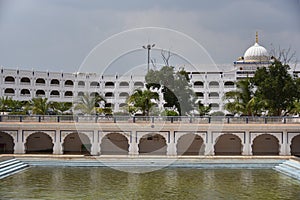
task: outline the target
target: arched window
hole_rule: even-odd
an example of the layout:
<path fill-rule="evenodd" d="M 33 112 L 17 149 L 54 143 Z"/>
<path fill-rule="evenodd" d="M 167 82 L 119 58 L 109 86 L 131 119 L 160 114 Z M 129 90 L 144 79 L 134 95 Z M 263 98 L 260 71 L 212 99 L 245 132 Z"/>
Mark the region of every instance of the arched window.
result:
<path fill-rule="evenodd" d="M 213 92 L 209 93 L 209 98 L 219 98 L 219 94 L 216 92 Z"/>
<path fill-rule="evenodd" d="M 119 86 L 122 87 L 129 87 L 129 83 L 127 82 L 120 82 Z"/>
<path fill-rule="evenodd" d="M 119 95 L 119 97 L 126 97 L 126 98 L 130 95 L 126 92 L 121 92 Z"/>
<path fill-rule="evenodd" d="M 144 87 L 144 83 L 142 82 L 135 82 L 134 85 L 134 87 Z"/>
<path fill-rule="evenodd" d="M 201 92 L 197 92 L 195 93 L 198 98 L 203 98 L 204 96 L 205 95 Z"/>
<path fill-rule="evenodd" d="M 52 85 L 59 85 L 59 83 L 60 83 L 58 79 L 52 79 L 50 83 Z"/>
<path fill-rule="evenodd" d="M 219 87 L 219 83 L 215 81 L 213 81 L 209 83 L 209 87 L 214 88 L 215 88 Z"/>
<path fill-rule="evenodd" d="M 85 86 L 85 82 L 83 81 L 79 81 L 78 84 L 78 86 L 84 87 Z"/>
<path fill-rule="evenodd" d="M 65 82 L 65 86 L 73 86 L 74 84 L 72 80 L 66 80 Z"/>
<path fill-rule="evenodd" d="M 66 91 L 64 95 L 66 97 L 72 97 L 73 96 L 73 92 L 71 91 Z"/>
<path fill-rule="evenodd" d="M 80 97 L 84 96 L 84 92 L 78 92 L 78 96 Z"/>
<path fill-rule="evenodd" d="M 4 92 L 6 96 L 7 95 L 14 95 L 15 94 L 15 90 L 11 88 L 6 88 Z"/>
<path fill-rule="evenodd" d="M 196 88 L 200 88 L 204 86 L 204 83 L 201 81 L 198 81 L 194 82 L 194 87 Z"/>
<path fill-rule="evenodd" d="M 43 78 L 40 78 L 36 79 L 36 85 L 45 85 L 45 80 Z"/>
<path fill-rule="evenodd" d="M 36 97 L 44 97 L 45 95 L 45 91 L 43 90 L 37 90 L 36 93 Z"/>
<path fill-rule="evenodd" d="M 105 97 L 111 98 L 109 97 L 114 97 L 114 94 L 111 92 L 107 92 L 106 94 L 105 92 Z"/>
<path fill-rule="evenodd" d="M 95 81 L 94 81 L 90 83 L 90 86 L 93 87 L 99 87 L 100 85 L 100 83 Z"/>
<path fill-rule="evenodd" d="M 7 76 L 6 78 L 5 76 L 5 83 L 15 83 L 15 78 L 11 76 Z"/>
<path fill-rule="evenodd" d="M 230 81 L 226 81 L 224 84 L 225 88 L 233 88 L 234 86 L 234 82 Z"/>
<path fill-rule="evenodd" d="M 59 96 L 60 95 L 58 90 L 53 90 L 50 92 L 50 96 Z"/>
<path fill-rule="evenodd" d="M 20 93 L 21 95 L 26 96 L 30 96 L 30 91 L 27 89 L 22 89 Z"/>
<path fill-rule="evenodd" d="M 22 77 L 20 81 L 22 85 L 23 83 L 23 85 L 26 84 L 26 85 L 30 84 L 30 79 L 27 77 Z"/>
<path fill-rule="evenodd" d="M 106 88 L 113 88 L 114 87 L 114 83 L 112 82 L 106 82 L 105 85 Z"/>

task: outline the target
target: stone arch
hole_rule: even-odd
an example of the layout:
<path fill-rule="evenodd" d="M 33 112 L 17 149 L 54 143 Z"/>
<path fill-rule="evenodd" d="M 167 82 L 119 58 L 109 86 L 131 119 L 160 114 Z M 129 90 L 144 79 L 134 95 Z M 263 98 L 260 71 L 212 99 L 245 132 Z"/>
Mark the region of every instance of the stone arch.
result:
<path fill-rule="evenodd" d="M 211 81 L 210 83 L 209 81 L 209 87 L 219 87 L 219 82 L 215 81 Z"/>
<path fill-rule="evenodd" d="M 66 91 L 64 94 L 65 97 L 73 97 L 73 92 L 71 91 Z"/>
<path fill-rule="evenodd" d="M 291 155 L 293 155 L 300 156 L 300 134 L 295 136 L 292 138 L 292 139 L 290 147 L 291 149 Z"/>
<path fill-rule="evenodd" d="M 15 94 L 15 90 L 12 88 L 6 88 L 4 91 L 5 94 L 14 95 Z"/>
<path fill-rule="evenodd" d="M 144 83 L 142 82 L 138 82 L 140 81 L 134 83 L 134 87 L 144 87 Z"/>
<path fill-rule="evenodd" d="M 111 88 L 115 86 L 114 82 L 106 82 L 105 85 L 105 87 Z"/>
<path fill-rule="evenodd" d="M 122 87 L 129 87 L 129 83 L 124 81 L 122 82 L 120 82 L 119 86 Z"/>
<path fill-rule="evenodd" d="M 78 92 L 78 95 L 76 96 L 84 96 L 84 92 Z"/>
<path fill-rule="evenodd" d="M 194 86 L 195 88 L 199 87 L 203 87 L 204 85 L 205 84 L 201 81 L 196 81 L 195 83 L 194 81 Z"/>
<path fill-rule="evenodd" d="M 41 132 L 35 132 L 31 134 L 26 138 L 25 149 L 25 153 L 53 153 L 53 146 L 54 146 L 52 138 L 47 133 Z"/>
<path fill-rule="evenodd" d="M 60 83 L 61 82 L 57 79 L 52 79 L 50 83 L 52 85 L 59 85 Z"/>
<path fill-rule="evenodd" d="M 89 138 L 86 134 L 82 133 L 73 132 L 65 136 L 63 142 L 63 154 L 90 154 L 91 148 L 91 142 Z"/>
<path fill-rule="evenodd" d="M 50 96 L 59 96 L 60 94 L 58 90 L 53 90 L 50 92 Z"/>
<path fill-rule="evenodd" d="M 30 95 L 30 93 L 29 89 L 22 89 L 20 92 L 21 95 Z"/>
<path fill-rule="evenodd" d="M 36 93 L 36 97 L 41 97 L 45 96 L 45 91 L 43 90 L 37 90 Z"/>
<path fill-rule="evenodd" d="M 11 76 L 7 76 L 6 78 L 5 76 L 5 82 L 14 83 L 15 82 L 15 78 Z"/>
<path fill-rule="evenodd" d="M 73 86 L 74 84 L 72 80 L 66 80 L 64 84 L 66 86 Z"/>
<path fill-rule="evenodd" d="M 12 136 L 9 134 L 5 132 L 2 132 L 1 130 L 0 135 L 0 154 L 10 154 L 14 153 L 14 140 L 13 136 Z"/>
<path fill-rule="evenodd" d="M 234 134 L 222 134 L 215 140 L 214 151 L 215 155 L 241 155 L 243 146 L 242 145 L 242 141 L 239 136 L 238 136 Z"/>
<path fill-rule="evenodd" d="M 78 84 L 78 86 L 83 86 L 81 87 L 85 86 L 85 82 L 83 81 L 79 81 Z"/>
<path fill-rule="evenodd" d="M 100 83 L 96 81 L 94 81 L 90 83 L 90 87 L 100 87 Z"/>
<path fill-rule="evenodd" d="M 21 83 L 24 84 L 30 84 L 30 79 L 27 77 L 22 77 L 20 80 Z"/>
<path fill-rule="evenodd" d="M 102 156 L 103 155 L 127 155 L 129 150 L 129 142 L 128 137 L 121 133 L 113 132 L 114 133 L 109 133 L 105 134 L 102 138 L 100 146 Z"/>
<path fill-rule="evenodd" d="M 166 138 L 162 135 L 158 133 L 149 133 L 144 135 L 140 138 L 138 146 L 139 148 L 139 154 L 144 155 L 166 155 L 167 151 L 167 147 Z"/>
<path fill-rule="evenodd" d="M 45 79 L 41 78 L 37 78 L 36 80 L 36 84 L 39 84 L 44 85 L 46 83 Z"/>
<path fill-rule="evenodd" d="M 119 97 L 127 97 L 125 98 L 129 97 L 129 94 L 126 92 L 121 92 L 119 95 Z"/>
<path fill-rule="evenodd" d="M 205 147 L 203 138 L 197 134 L 190 133 L 182 135 L 178 138 L 176 147 L 177 151 L 177 155 L 204 155 Z"/>
<path fill-rule="evenodd" d="M 252 144 L 252 154 L 255 155 L 279 155 L 280 147 L 278 138 L 276 136 L 269 134 L 262 134 L 255 137 Z"/>

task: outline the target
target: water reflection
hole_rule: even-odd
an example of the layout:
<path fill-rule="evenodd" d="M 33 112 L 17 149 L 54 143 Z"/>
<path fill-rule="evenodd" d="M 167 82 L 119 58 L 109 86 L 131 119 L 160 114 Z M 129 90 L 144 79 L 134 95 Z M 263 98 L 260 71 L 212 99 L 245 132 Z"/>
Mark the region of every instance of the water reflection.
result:
<path fill-rule="evenodd" d="M 35 167 L 0 181 L 0 195 L 1 199 L 170 199 L 174 200 L 179 199 L 264 199 L 291 199 L 295 200 L 300 199 L 300 182 L 291 178 L 271 170 L 240 170 L 218 169 L 215 170 L 178 168 L 168 168 L 147 173 L 129 173 L 108 168 L 84 168 L 58 167 L 54 168 L 48 167 Z"/>

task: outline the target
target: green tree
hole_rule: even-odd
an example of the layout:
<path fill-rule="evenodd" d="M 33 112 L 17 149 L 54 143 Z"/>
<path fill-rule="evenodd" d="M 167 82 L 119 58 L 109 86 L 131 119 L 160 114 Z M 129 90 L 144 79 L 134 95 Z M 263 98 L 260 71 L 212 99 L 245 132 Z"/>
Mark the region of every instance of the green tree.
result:
<path fill-rule="evenodd" d="M 253 113 L 253 109 L 252 109 L 256 104 L 255 99 L 253 99 L 252 90 L 252 86 L 250 80 L 251 79 L 244 79 L 240 80 L 236 83 L 237 87 L 237 89 L 233 91 L 226 92 L 223 98 L 226 102 L 225 105 L 225 109 L 233 114 L 237 114 L 235 113 L 246 115 L 252 115 Z"/>
<path fill-rule="evenodd" d="M 65 113 L 65 112 L 70 110 L 72 106 L 72 103 L 70 102 L 52 102 L 51 104 L 51 108 L 53 109 L 55 113 L 61 115 Z"/>
<path fill-rule="evenodd" d="M 153 87 L 159 88 L 163 86 L 164 101 L 165 99 L 166 103 L 163 107 L 171 107 L 175 106 L 179 112 L 180 115 L 184 115 L 194 109 L 195 103 L 194 93 L 191 88 L 189 81 L 188 73 L 183 69 L 179 71 L 175 72 L 174 67 L 170 66 L 165 66 L 158 70 L 150 70 L 147 74 L 145 78 L 148 88 Z"/>
<path fill-rule="evenodd" d="M 256 89 L 255 93 L 255 97 L 262 100 L 266 102 L 267 107 L 269 115 L 280 116 L 284 112 L 288 112 L 288 108 L 291 108 L 297 96 L 297 89 L 296 82 L 288 72 L 290 66 L 286 64 L 284 66 L 280 61 L 276 60 L 268 68 L 264 67 L 257 70 L 253 78 L 253 82 Z"/>
<path fill-rule="evenodd" d="M 92 114 L 96 114 L 97 112 L 97 108 L 99 107 L 99 103 L 102 101 L 105 101 L 104 98 L 98 95 L 94 96 L 91 96 L 87 94 L 83 95 L 85 96 L 80 97 L 78 102 L 76 104 L 74 108 L 75 111 L 79 111 L 84 114 L 90 115 Z"/>
<path fill-rule="evenodd" d="M 209 106 L 205 106 L 205 105 L 201 103 L 201 101 L 198 102 L 198 107 L 199 115 L 201 116 L 208 115 L 211 110 L 211 107 Z"/>
<path fill-rule="evenodd" d="M 51 105 L 47 98 L 33 98 L 33 99 L 29 101 L 29 108 L 32 112 L 33 114 L 40 115 L 47 115 L 50 108 L 51 108 L 50 104 Z"/>
<path fill-rule="evenodd" d="M 157 92 L 152 92 L 152 91 L 148 89 L 144 90 L 138 89 L 134 91 L 134 92 L 128 99 L 128 104 L 131 104 L 135 107 L 142 111 L 142 114 L 145 116 L 149 116 L 150 109 L 156 104 L 152 101 L 155 100 L 159 100 L 159 96 Z"/>
<path fill-rule="evenodd" d="M 27 102 L 20 101 L 16 100 L 14 100 L 10 97 L 1 97 L 0 100 L 0 111 L 3 112 L 9 112 L 9 114 L 26 114 L 26 110 L 24 109 Z"/>

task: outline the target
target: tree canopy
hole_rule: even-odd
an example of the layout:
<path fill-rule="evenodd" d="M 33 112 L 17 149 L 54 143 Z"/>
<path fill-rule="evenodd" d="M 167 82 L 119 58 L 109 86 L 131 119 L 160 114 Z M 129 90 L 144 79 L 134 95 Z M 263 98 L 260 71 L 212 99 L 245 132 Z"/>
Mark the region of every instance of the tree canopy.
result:
<path fill-rule="evenodd" d="M 178 109 L 179 115 L 184 115 L 194 109 L 195 104 L 194 93 L 191 88 L 189 81 L 188 73 L 184 69 L 178 70 L 180 71 L 175 72 L 174 67 L 170 66 L 165 66 L 158 70 L 150 70 L 147 74 L 145 78 L 147 83 L 147 88 L 154 87 L 158 88 L 163 87 L 162 91 L 164 95 L 164 99 L 166 103 L 163 107 L 172 107 L 174 106 Z"/>

